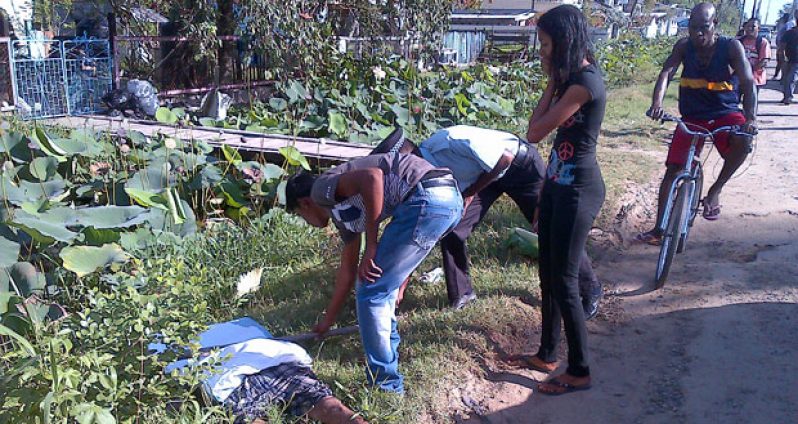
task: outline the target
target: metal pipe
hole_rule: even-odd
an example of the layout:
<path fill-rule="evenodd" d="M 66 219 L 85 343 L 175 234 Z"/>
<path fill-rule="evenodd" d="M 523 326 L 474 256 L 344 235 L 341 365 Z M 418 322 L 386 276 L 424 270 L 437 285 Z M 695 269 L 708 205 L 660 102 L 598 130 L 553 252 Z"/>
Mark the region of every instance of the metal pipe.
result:
<path fill-rule="evenodd" d="M 274 81 L 270 80 L 264 81 L 256 81 L 245 83 L 238 83 L 222 85 L 212 85 L 198 88 L 166 90 L 158 93 L 158 97 L 170 97 L 188 94 L 198 94 L 208 92 L 214 89 L 224 90 L 237 89 L 242 89 L 252 87 L 266 86 L 274 84 Z"/>
<path fill-rule="evenodd" d="M 192 39 L 188 37 L 176 36 L 117 36 L 116 41 L 137 42 L 145 42 L 149 41 L 160 42 L 181 42 L 192 41 Z M 217 40 L 224 41 L 238 41 L 241 37 L 234 35 L 228 35 L 224 36 L 219 36 L 213 37 Z"/>

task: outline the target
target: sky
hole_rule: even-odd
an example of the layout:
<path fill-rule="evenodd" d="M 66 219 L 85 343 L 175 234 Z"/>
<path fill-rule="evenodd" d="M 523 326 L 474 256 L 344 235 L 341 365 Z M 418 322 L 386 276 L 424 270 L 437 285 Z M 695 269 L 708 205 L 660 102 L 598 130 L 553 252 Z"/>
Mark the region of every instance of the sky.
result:
<path fill-rule="evenodd" d="M 785 3 L 792 3 L 792 0 L 762 0 L 761 7 L 761 18 L 764 24 L 770 25 L 774 24 L 779 17 L 779 12 Z M 754 2 L 759 0 L 745 0 L 745 11 L 746 17 L 750 17 Z"/>

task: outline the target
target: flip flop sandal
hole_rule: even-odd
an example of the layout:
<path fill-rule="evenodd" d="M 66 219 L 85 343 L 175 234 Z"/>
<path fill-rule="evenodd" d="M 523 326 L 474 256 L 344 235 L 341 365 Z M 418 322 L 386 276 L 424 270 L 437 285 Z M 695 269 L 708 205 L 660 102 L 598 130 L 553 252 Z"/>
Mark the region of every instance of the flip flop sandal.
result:
<path fill-rule="evenodd" d="M 551 396 L 557 396 L 569 393 L 586 390 L 590 389 L 592 385 L 589 383 L 584 385 L 576 386 L 563 382 L 556 378 L 551 379 L 538 385 L 538 393 Z M 548 391 L 543 389 L 546 385 L 554 389 Z"/>
<path fill-rule="evenodd" d="M 641 233 L 636 235 L 635 240 L 639 242 L 645 243 L 650 245 L 657 246 L 661 245 L 662 241 L 662 236 L 653 231 L 649 231 Z"/>
<path fill-rule="evenodd" d="M 702 215 L 706 220 L 713 221 L 718 220 L 721 212 L 721 205 L 716 205 L 711 207 L 707 207 L 705 203 L 704 209 Z"/>
<path fill-rule="evenodd" d="M 514 367 L 527 369 L 545 373 L 552 373 L 558 366 L 559 362 L 547 363 L 537 358 L 536 355 L 521 354 L 519 355 L 511 355 L 506 358 L 505 362 Z M 538 365 L 533 362 L 536 359 L 545 364 L 549 364 L 552 368 L 545 368 L 542 366 Z"/>

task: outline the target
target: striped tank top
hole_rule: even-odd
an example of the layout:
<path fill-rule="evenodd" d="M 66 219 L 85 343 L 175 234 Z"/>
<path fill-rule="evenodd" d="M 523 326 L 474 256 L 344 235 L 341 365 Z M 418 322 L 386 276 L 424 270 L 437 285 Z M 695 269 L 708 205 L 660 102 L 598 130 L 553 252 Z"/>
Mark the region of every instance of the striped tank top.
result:
<path fill-rule="evenodd" d="M 734 40 L 720 36 L 716 42 L 715 50 L 709 63 L 706 67 L 700 65 L 696 51 L 692 43 L 688 42 L 684 58 L 679 91 L 679 110 L 683 117 L 704 120 L 711 120 L 735 112 L 740 112 L 737 77 L 731 73 L 729 57 L 729 43 Z"/>

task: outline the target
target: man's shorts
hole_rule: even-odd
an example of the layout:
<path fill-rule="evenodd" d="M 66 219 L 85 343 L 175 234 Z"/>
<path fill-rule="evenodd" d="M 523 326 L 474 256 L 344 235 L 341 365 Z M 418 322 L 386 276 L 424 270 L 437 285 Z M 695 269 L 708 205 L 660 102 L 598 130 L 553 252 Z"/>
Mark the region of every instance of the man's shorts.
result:
<path fill-rule="evenodd" d="M 263 370 L 257 374 L 246 376 L 241 384 L 224 402 L 225 406 L 229 407 L 236 416 L 236 423 L 249 423 L 258 418 L 267 418 L 267 411 L 273 408 L 281 409 L 295 416 L 303 416 L 321 400 L 332 395 L 330 388 L 319 380 L 310 368 L 300 363 L 286 363 Z"/>
<path fill-rule="evenodd" d="M 678 127 L 674 133 L 667 157 L 666 161 L 666 165 L 671 165 L 684 166 L 692 140 L 692 136 Z M 732 125 L 742 126 L 747 121 L 741 112 L 733 112 L 712 120 L 703 120 L 684 117 L 683 119 L 685 123 L 690 130 L 697 131 L 701 129 L 690 125 L 695 125 L 711 131 L 723 126 Z M 714 141 L 715 146 L 720 155 L 725 159 L 730 149 L 729 139 L 730 135 L 728 132 L 721 132 L 715 136 Z M 704 142 L 704 138 L 700 136 L 696 146 L 696 156 L 700 155 Z"/>

